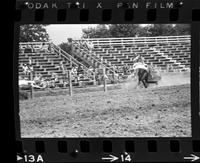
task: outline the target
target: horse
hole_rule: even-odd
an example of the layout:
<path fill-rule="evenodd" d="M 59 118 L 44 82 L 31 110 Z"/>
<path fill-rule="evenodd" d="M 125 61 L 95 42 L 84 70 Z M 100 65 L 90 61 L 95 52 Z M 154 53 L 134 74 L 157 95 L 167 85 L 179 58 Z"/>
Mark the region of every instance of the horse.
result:
<path fill-rule="evenodd" d="M 162 78 L 161 77 L 158 71 L 156 71 L 151 68 L 145 64 L 141 65 L 143 64 L 135 64 L 133 67 L 135 73 L 137 74 L 138 78 L 138 85 L 140 85 L 141 81 L 146 89 L 149 85 L 150 84 L 154 84 L 158 85 L 158 81 Z"/>
<path fill-rule="evenodd" d="M 148 86 L 148 75 L 149 75 L 147 71 L 144 69 L 140 69 L 142 68 L 138 69 L 138 74 L 137 72 L 138 78 L 138 85 L 140 85 L 141 81 L 146 89 Z"/>

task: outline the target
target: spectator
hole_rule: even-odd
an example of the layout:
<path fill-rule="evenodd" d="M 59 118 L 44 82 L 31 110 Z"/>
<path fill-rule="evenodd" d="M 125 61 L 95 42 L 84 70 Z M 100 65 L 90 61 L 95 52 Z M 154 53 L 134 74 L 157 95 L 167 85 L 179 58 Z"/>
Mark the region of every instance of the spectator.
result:
<path fill-rule="evenodd" d="M 28 75 L 28 69 L 29 69 L 27 65 L 28 64 L 24 64 L 22 65 L 23 73 L 26 75 Z"/>
<path fill-rule="evenodd" d="M 63 74 L 65 74 L 67 69 L 63 62 L 64 61 L 60 61 L 58 66 L 57 66 L 61 71 L 62 69 Z"/>
<path fill-rule="evenodd" d="M 46 47 L 45 43 L 42 43 L 41 51 L 46 52 Z"/>
<path fill-rule="evenodd" d="M 29 57 L 28 72 L 29 73 L 33 72 L 33 64 L 32 66 L 33 62 L 31 58 L 31 57 Z"/>
<path fill-rule="evenodd" d="M 89 50 L 88 46 L 86 41 L 83 41 L 82 43 L 83 47 Z"/>
<path fill-rule="evenodd" d="M 52 73 L 52 75 L 54 79 L 54 80 L 57 84 L 59 81 L 59 77 L 57 73 Z"/>
<path fill-rule="evenodd" d="M 88 71 L 90 75 L 92 75 L 95 69 L 91 66 L 89 66 L 88 70 L 90 71 Z"/>
<path fill-rule="evenodd" d="M 71 72 L 74 77 L 75 75 L 75 67 L 72 67 Z"/>
<path fill-rule="evenodd" d="M 43 88 L 47 88 L 48 87 L 48 83 L 47 79 L 43 78 L 41 78 L 40 83 L 40 87 Z"/>
<path fill-rule="evenodd" d="M 93 43 L 89 41 L 88 43 L 87 41 L 87 47 L 90 53 L 91 53 L 94 47 Z"/>
<path fill-rule="evenodd" d="M 28 73 L 34 72 L 33 71 L 33 67 L 34 66 L 30 65 L 28 67 Z"/>
<path fill-rule="evenodd" d="M 56 86 L 56 82 L 58 82 L 58 77 L 56 73 L 51 73 L 50 82 L 50 87 L 55 88 Z"/>
<path fill-rule="evenodd" d="M 42 44 L 41 51 L 46 53 L 50 53 L 51 51 L 51 47 L 50 43 L 45 43 L 43 42 Z"/>
<path fill-rule="evenodd" d="M 34 80 L 34 81 L 36 85 L 40 85 L 41 83 L 41 76 L 42 78 L 41 74 L 37 74 L 36 72 L 36 74 L 33 80 Z"/>
<path fill-rule="evenodd" d="M 101 78 L 101 76 L 98 72 L 96 76 L 95 75 L 98 86 L 99 85 L 103 84 L 102 83 Z"/>
<path fill-rule="evenodd" d="M 77 74 L 79 77 L 83 75 L 84 69 L 83 71 L 83 66 L 81 65 L 79 65 L 77 70 Z"/>
<path fill-rule="evenodd" d="M 34 61 L 30 58 L 32 57 L 29 57 L 29 66 L 31 66 L 33 62 Z"/>
<path fill-rule="evenodd" d="M 48 51 L 49 53 L 53 53 L 53 49 L 51 43 L 49 43 L 48 46 Z"/>
<path fill-rule="evenodd" d="M 84 68 L 81 64 L 81 74 L 84 75 Z"/>
<path fill-rule="evenodd" d="M 72 70 L 71 71 L 72 75 L 76 81 L 77 77 L 77 71 L 78 67 L 76 66 L 77 67 L 72 67 Z"/>

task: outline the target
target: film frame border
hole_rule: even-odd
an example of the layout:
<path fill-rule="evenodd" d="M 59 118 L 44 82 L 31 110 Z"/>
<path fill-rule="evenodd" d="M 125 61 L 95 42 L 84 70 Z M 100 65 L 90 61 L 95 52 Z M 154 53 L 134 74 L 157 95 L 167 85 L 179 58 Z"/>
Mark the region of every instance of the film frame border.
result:
<path fill-rule="evenodd" d="M 143 161 L 151 162 L 152 161 L 183 161 L 183 155 L 189 155 L 191 152 L 199 154 L 199 147 L 195 144 L 199 144 L 200 132 L 199 128 L 200 120 L 198 107 L 199 109 L 199 88 L 199 61 L 200 47 L 200 25 L 199 20 L 192 21 L 194 12 L 199 13 L 199 9 L 195 7 L 195 8 L 191 13 L 191 2 L 189 8 L 187 5 L 187 10 L 182 11 L 181 13 L 186 12 L 183 15 L 179 13 L 179 15 L 186 16 L 176 21 L 164 20 L 165 15 L 162 18 L 151 21 L 147 21 L 146 16 L 141 18 L 140 21 L 136 19 L 129 21 L 125 21 L 122 16 L 118 21 L 112 19 L 99 23 L 98 21 L 94 22 L 91 18 L 86 22 L 87 24 L 94 23 L 104 24 L 127 23 L 176 23 L 191 24 L 191 98 L 192 132 L 192 137 L 180 138 L 169 138 L 171 137 L 153 138 L 116 138 L 54 138 L 20 138 L 19 131 L 19 121 L 15 119 L 17 125 L 16 126 L 17 152 L 19 155 L 39 153 L 39 154 L 43 153 L 44 157 L 49 162 L 66 162 L 66 158 L 68 161 L 79 162 L 84 161 L 101 162 L 100 156 L 107 154 L 105 153 L 119 154 L 128 150 L 135 155 L 134 161 L 138 162 Z M 83 24 L 83 22 L 78 22 L 78 19 L 73 19 L 77 21 L 70 22 L 70 20 L 64 21 L 51 20 L 45 17 L 43 21 L 35 22 L 34 11 L 22 11 L 21 12 L 23 19 L 15 22 L 15 43 L 18 43 L 19 25 L 24 24 L 36 23 L 43 24 L 53 23 L 56 24 L 74 24 Z M 16 85 L 18 70 L 14 68 L 14 75 L 15 107 L 15 118 L 18 116 L 18 98 Z M 60 154 L 63 152 L 58 152 L 58 145 L 60 141 L 67 142 L 64 148 L 66 151 L 64 155 Z M 14 65 L 18 65 L 17 56 L 18 44 L 14 44 Z M 82 150 L 81 144 L 84 140 L 86 144 L 89 144 L 89 153 L 87 148 L 85 153 L 83 148 Z M 127 142 L 134 144 L 134 149 L 129 149 Z M 75 17 L 80 14 L 78 10 L 73 10 L 74 13 L 78 13 Z M 110 148 L 111 150 L 105 151 L 104 148 Z M 44 9 L 44 15 L 48 15 L 46 11 Z M 32 15 L 32 19 L 28 20 L 30 15 Z M 149 144 L 154 147 L 149 149 Z M 49 15 L 52 15 L 58 11 L 56 11 Z M 145 13 L 149 12 L 145 9 Z M 59 159 L 55 159 L 57 155 Z M 87 159 L 83 160 L 85 156 Z M 154 10 L 150 11 L 154 13 Z M 27 16 L 25 20 L 25 15 Z M 58 18 L 54 16 L 54 18 Z"/>
<path fill-rule="evenodd" d="M 112 0 L 108 1 L 88 0 L 85 1 L 81 0 L 77 1 L 81 3 L 86 2 L 85 8 L 76 8 L 72 4 L 70 8 L 66 8 L 66 6 L 62 5 L 65 1 L 61 0 L 59 1 L 55 1 L 49 0 L 48 3 L 49 6 L 56 2 L 57 8 L 39 9 L 34 8 L 36 3 L 45 3 L 44 1 L 40 0 L 35 1 L 31 0 L 30 1 L 24 0 L 19 0 L 16 4 L 16 9 L 15 20 L 18 22 L 22 22 L 26 23 L 30 22 L 41 23 L 39 22 L 52 23 L 58 22 L 61 23 L 89 23 L 98 23 L 100 22 L 105 24 L 108 23 L 132 23 L 130 22 L 139 23 L 143 22 L 150 23 L 158 22 L 160 23 L 170 21 L 171 23 L 176 22 L 183 23 L 186 21 L 200 21 L 200 19 L 198 16 L 200 12 L 198 0 L 189 1 L 185 0 L 173 0 L 173 8 L 145 8 L 145 4 L 151 1 L 143 0 L 139 2 L 137 0 L 131 1 L 130 0 L 124 1 L 116 2 Z M 135 8 L 130 8 L 125 4 L 131 4 L 131 2 L 138 2 L 141 7 Z M 34 7 L 30 9 L 28 8 L 28 4 L 33 4 Z M 96 8 L 100 2 L 103 8 Z M 128 17 L 129 13 L 133 13 L 132 18 Z M 117 8 L 118 3 L 122 3 L 121 7 Z M 66 1 L 75 4 L 76 1 L 70 0 L 72 1 Z M 163 4 L 169 2 L 168 0 L 163 0 Z M 154 0 L 153 3 L 161 3 L 161 2 Z"/>

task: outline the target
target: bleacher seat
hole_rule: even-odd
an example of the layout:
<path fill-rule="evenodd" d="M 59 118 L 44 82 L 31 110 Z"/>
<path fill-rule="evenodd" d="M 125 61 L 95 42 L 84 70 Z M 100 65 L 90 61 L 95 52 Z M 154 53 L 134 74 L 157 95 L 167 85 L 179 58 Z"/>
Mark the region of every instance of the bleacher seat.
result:
<path fill-rule="evenodd" d="M 66 60 L 60 56 L 56 53 L 46 53 L 43 51 L 39 52 L 35 52 L 32 50 L 24 48 L 24 51 L 20 52 L 19 55 L 19 74 L 20 76 L 24 76 L 22 68 L 22 64 L 27 64 L 29 63 L 29 59 L 31 59 L 33 68 L 35 73 L 39 73 L 43 75 L 45 77 L 50 77 L 51 75 L 51 73 L 58 73 L 58 75 L 62 75 L 62 71 L 58 68 L 60 61 L 64 61 L 65 66 L 69 67 L 70 65 L 67 60 Z M 25 45 L 25 43 L 22 44 Z"/>
<path fill-rule="evenodd" d="M 132 59 L 139 55 L 143 57 L 146 63 L 153 65 L 157 68 L 163 70 L 167 70 L 167 65 L 171 65 L 174 70 L 184 70 L 190 67 L 190 53 L 191 43 L 190 36 L 166 36 L 162 37 L 140 37 L 136 38 L 132 37 L 126 38 L 105 38 L 85 39 L 93 42 L 94 48 L 92 51 L 92 57 L 88 55 L 88 53 L 84 52 L 84 49 L 78 51 L 76 47 L 76 59 L 82 60 L 77 55 L 82 55 L 85 59 L 85 63 L 98 66 L 102 60 L 106 64 L 110 66 L 121 66 L 125 64 L 132 65 L 133 63 Z M 32 47 L 34 47 L 33 45 L 29 45 L 22 42 L 19 55 L 19 75 L 23 75 L 21 64 L 29 62 L 29 57 L 33 63 L 34 72 L 35 71 L 49 77 L 52 72 L 55 72 L 62 76 L 62 71 L 58 67 L 62 60 L 67 68 L 70 68 L 69 60 L 61 56 L 55 51 L 51 52 L 39 51 L 34 51 Z M 94 61 L 94 56 L 96 57 Z"/>
<path fill-rule="evenodd" d="M 92 42 L 94 46 L 93 53 L 97 55 L 97 57 L 103 57 L 104 60 L 109 61 L 113 65 L 122 65 L 125 63 L 129 65 L 133 65 L 132 59 L 138 55 L 140 55 L 144 58 L 147 63 L 152 64 L 159 69 L 159 68 L 163 69 L 163 68 L 167 69 L 167 65 L 171 65 L 175 69 L 184 69 L 188 66 L 190 58 L 190 47 L 191 43 L 190 36 L 186 35 L 187 36 L 173 36 L 151 37 L 141 37 L 136 38 L 132 37 L 126 38 L 105 38 L 85 39 Z"/>

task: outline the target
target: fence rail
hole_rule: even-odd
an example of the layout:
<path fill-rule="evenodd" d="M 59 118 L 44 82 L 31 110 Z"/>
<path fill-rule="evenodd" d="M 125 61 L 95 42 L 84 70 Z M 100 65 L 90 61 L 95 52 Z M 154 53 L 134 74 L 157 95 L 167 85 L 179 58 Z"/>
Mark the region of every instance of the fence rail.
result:
<path fill-rule="evenodd" d="M 180 36 L 167 36 L 149 37 L 135 37 L 117 38 L 101 38 L 83 39 L 83 41 L 91 41 L 94 45 L 94 46 L 111 45 L 109 46 L 116 45 L 126 45 L 143 44 L 150 44 L 167 43 L 178 43 L 185 42 L 189 43 L 191 40 L 191 36 L 189 35 L 184 35 Z"/>

